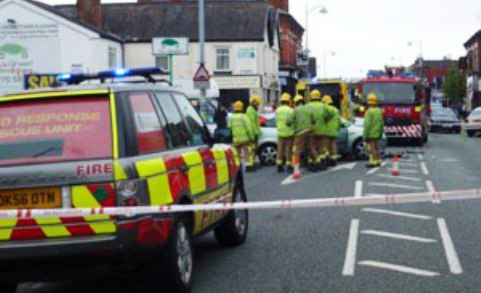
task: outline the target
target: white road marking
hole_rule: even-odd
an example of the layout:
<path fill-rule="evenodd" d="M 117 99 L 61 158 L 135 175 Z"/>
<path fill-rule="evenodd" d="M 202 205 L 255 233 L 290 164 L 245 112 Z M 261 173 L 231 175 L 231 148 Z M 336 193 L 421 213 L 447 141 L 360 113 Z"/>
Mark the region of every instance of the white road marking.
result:
<path fill-rule="evenodd" d="M 438 241 L 435 239 L 427 238 L 408 235 L 396 233 L 374 230 L 362 230 L 361 233 L 364 234 L 377 236 L 391 238 L 396 239 L 405 240 L 423 243 L 435 243 Z"/>
<path fill-rule="evenodd" d="M 427 175 L 425 176 L 429 175 L 429 171 L 428 170 L 425 162 L 421 162 L 421 169 L 424 175 Z"/>
<path fill-rule="evenodd" d="M 444 160 L 440 160 L 437 162 L 449 163 L 460 162 L 460 160 L 456 159 L 442 159 Z"/>
<path fill-rule="evenodd" d="M 442 241 L 443 243 L 444 249 L 451 273 L 454 274 L 462 274 L 463 272 L 460 262 L 453 243 L 444 218 L 438 218 L 437 221 L 441 236 Z"/>
<path fill-rule="evenodd" d="M 423 162 L 424 158 L 422 154 L 418 154 L 418 158 L 421 162 L 422 160 Z"/>
<path fill-rule="evenodd" d="M 397 163 L 401 166 L 409 166 L 416 167 L 420 164 L 414 163 L 412 163 L 404 162 L 401 161 Z"/>
<path fill-rule="evenodd" d="M 427 180 L 425 181 L 426 185 L 426 186 L 429 192 L 431 192 L 435 193 L 436 191 L 434 187 L 434 185 L 432 181 L 431 180 Z M 441 201 L 437 199 L 432 201 L 433 203 L 440 204 L 441 202 Z"/>
<path fill-rule="evenodd" d="M 408 213 L 390 210 L 383 209 L 369 208 L 363 208 L 362 211 L 365 212 L 377 213 L 403 217 L 416 219 L 425 220 L 432 220 L 432 217 L 430 216 L 420 214 Z"/>
<path fill-rule="evenodd" d="M 408 173 L 412 174 L 419 173 L 420 171 L 412 169 L 407 169 L 403 168 L 402 171 L 402 173 Z"/>
<path fill-rule="evenodd" d="M 351 222 L 349 235 L 344 265 L 342 272 L 342 276 L 353 276 L 354 274 L 356 260 L 357 244 L 358 237 L 359 231 L 359 219 L 352 219 Z"/>
<path fill-rule="evenodd" d="M 409 267 L 400 265 L 392 264 L 383 262 L 373 261 L 362 261 L 357 263 L 360 265 L 367 266 L 384 269 L 415 275 L 419 276 L 430 277 L 435 277 L 440 275 L 439 273 L 426 270 Z"/>
<path fill-rule="evenodd" d="M 381 165 L 381 167 L 377 167 L 372 169 L 367 172 L 368 175 L 371 175 L 375 173 L 381 168 L 387 165 L 387 162 L 383 162 Z"/>
<path fill-rule="evenodd" d="M 355 188 L 354 197 L 358 198 L 362 197 L 363 181 L 359 180 L 358 179 L 355 183 Z"/>
<path fill-rule="evenodd" d="M 422 187 L 407 185 L 396 184 L 381 182 L 369 182 L 368 184 L 372 186 L 389 187 L 394 188 L 405 189 L 420 190 L 424 190 L 424 187 Z"/>
<path fill-rule="evenodd" d="M 341 164 L 333 168 L 326 171 L 312 174 L 313 173 L 307 173 L 310 175 L 304 175 L 304 172 L 302 178 L 297 180 L 296 180 L 292 178 L 292 175 L 290 175 L 285 179 L 281 182 L 281 185 L 288 185 L 294 183 L 299 182 L 303 179 L 306 179 L 314 177 L 333 172 L 341 170 L 353 170 L 357 163 L 355 162 L 351 163 Z"/>
<path fill-rule="evenodd" d="M 380 177 L 392 179 L 395 179 L 404 180 L 418 182 L 422 181 L 422 179 L 413 177 L 401 176 L 394 176 L 386 174 L 379 174 L 376 176 Z"/>

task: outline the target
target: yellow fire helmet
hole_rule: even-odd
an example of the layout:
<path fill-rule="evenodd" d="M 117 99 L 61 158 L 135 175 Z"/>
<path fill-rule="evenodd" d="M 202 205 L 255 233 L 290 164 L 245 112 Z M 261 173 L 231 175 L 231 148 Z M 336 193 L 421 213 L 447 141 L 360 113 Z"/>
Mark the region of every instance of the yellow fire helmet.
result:
<path fill-rule="evenodd" d="M 280 101 L 283 102 L 290 102 L 292 97 L 291 96 L 289 93 L 286 92 L 282 94 L 280 98 Z"/>
<path fill-rule="evenodd" d="M 378 104 L 378 100 L 377 95 L 373 92 L 372 92 L 368 94 L 367 100 L 367 104 L 373 106 L 377 105 Z"/>
<path fill-rule="evenodd" d="M 294 99 L 295 104 L 296 103 L 300 102 L 304 100 L 304 97 L 301 95 L 296 95 Z"/>
<path fill-rule="evenodd" d="M 240 101 L 236 101 L 233 105 L 233 110 L 236 111 L 243 111 L 244 107 L 243 103 Z"/>
<path fill-rule="evenodd" d="M 310 96 L 311 100 L 321 100 L 321 92 L 319 90 L 315 89 L 310 92 Z"/>
<path fill-rule="evenodd" d="M 333 101 L 331 96 L 327 95 L 322 98 L 322 103 L 327 104 L 325 105 L 329 105 L 333 104 Z"/>
<path fill-rule="evenodd" d="M 255 95 L 250 98 L 250 103 L 255 106 L 257 106 L 261 104 L 262 100 L 261 96 Z"/>

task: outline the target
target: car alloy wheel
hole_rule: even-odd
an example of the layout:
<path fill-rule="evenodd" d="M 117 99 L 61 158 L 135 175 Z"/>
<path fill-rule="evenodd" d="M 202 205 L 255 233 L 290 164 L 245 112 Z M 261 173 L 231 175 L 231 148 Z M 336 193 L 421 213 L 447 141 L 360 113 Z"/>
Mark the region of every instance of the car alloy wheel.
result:
<path fill-rule="evenodd" d="M 243 235 L 246 233 L 247 227 L 247 223 L 248 219 L 247 210 L 243 210 L 237 209 L 235 210 L 234 211 L 235 223 L 235 227 L 237 231 L 238 235 Z M 235 202 L 246 202 L 242 199 L 242 195 L 240 191 L 241 190 L 237 190 L 235 194 Z"/>
<path fill-rule="evenodd" d="M 177 262 L 178 268 L 180 275 L 181 280 L 186 284 L 190 282 L 192 275 L 193 266 L 192 255 L 192 249 L 188 230 L 183 223 L 178 226 L 176 247 L 178 256 Z"/>
<path fill-rule="evenodd" d="M 259 156 L 260 156 L 261 163 L 265 165 L 274 165 L 276 161 L 277 151 L 277 149 L 275 145 L 269 144 L 262 147 L 261 148 Z"/>
<path fill-rule="evenodd" d="M 354 147 L 354 156 L 358 159 L 364 159 L 368 157 L 367 151 L 366 144 L 362 139 L 359 139 L 355 142 Z"/>

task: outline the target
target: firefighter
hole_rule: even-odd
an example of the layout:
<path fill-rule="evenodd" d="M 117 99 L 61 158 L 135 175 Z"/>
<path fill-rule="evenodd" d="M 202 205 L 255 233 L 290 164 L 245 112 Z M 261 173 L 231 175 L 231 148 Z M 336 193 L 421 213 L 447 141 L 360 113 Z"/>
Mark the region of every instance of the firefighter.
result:
<path fill-rule="evenodd" d="M 367 98 L 367 103 L 369 108 L 364 117 L 364 130 L 363 137 L 366 143 L 369 156 L 369 162 L 366 166 L 369 168 L 377 167 L 381 165 L 382 160 L 379 147 L 378 140 L 382 138 L 384 131 L 384 121 L 382 111 L 378 105 L 378 101 L 376 93 L 370 93 Z"/>
<path fill-rule="evenodd" d="M 314 122 L 313 116 L 311 111 L 309 107 L 305 103 L 303 96 L 297 95 L 294 100 L 296 107 L 294 110 L 294 117 L 293 121 L 295 136 L 294 136 L 293 159 L 293 166 L 294 170 L 293 177 L 295 179 L 300 179 L 302 175 L 300 171 L 300 159 L 302 152 L 306 149 L 308 149 L 307 144 Z"/>
<path fill-rule="evenodd" d="M 338 154 L 337 143 L 337 139 L 339 135 L 341 122 L 339 110 L 332 105 L 333 101 L 331 96 L 325 95 L 322 100 L 326 107 L 325 108 L 329 115 L 327 115 L 331 117 L 327 123 L 326 128 L 326 134 L 327 138 L 326 142 L 328 147 L 329 153 L 327 160 L 330 166 L 337 166 L 337 161 L 340 157 Z"/>
<path fill-rule="evenodd" d="M 351 119 L 354 119 L 354 117 L 359 117 L 360 112 L 361 108 L 361 101 L 359 92 L 356 90 L 355 92 L 353 101 L 351 101 L 351 115 L 353 118 Z"/>
<path fill-rule="evenodd" d="M 321 103 L 321 99 L 322 93 L 318 90 L 313 90 L 310 94 L 310 103 L 308 104 L 312 112 L 314 120 L 313 130 L 311 134 L 310 141 L 310 153 L 315 157 L 309 158 L 310 164 L 314 165 L 310 167 L 315 171 L 321 170 L 327 170 L 326 157 L 326 149 L 323 147 L 322 142 L 324 138 L 326 129 L 326 114 L 325 107 L 323 103 Z"/>
<path fill-rule="evenodd" d="M 254 137 L 250 145 L 250 156 L 249 160 L 252 160 L 255 164 L 255 158 L 257 153 L 258 143 L 259 138 L 261 133 L 259 117 L 258 112 L 258 108 L 262 101 L 262 97 L 255 95 L 250 98 L 250 105 L 247 107 L 246 114 L 251 124 L 253 131 Z"/>
<path fill-rule="evenodd" d="M 233 143 L 239 154 L 241 158 L 243 166 L 246 166 L 248 171 L 253 171 L 254 163 L 250 154 L 251 149 L 250 146 L 251 143 L 254 139 L 254 133 L 248 117 L 243 113 L 244 107 L 243 103 L 240 101 L 236 101 L 233 105 L 234 113 L 228 122 L 228 126 L 231 130 L 232 134 Z"/>
<path fill-rule="evenodd" d="M 291 107 L 291 95 L 288 93 L 283 93 L 280 98 L 280 105 L 276 111 L 276 122 L 278 137 L 278 143 L 277 158 L 276 163 L 278 172 L 284 172 L 284 160 L 288 171 L 292 173 L 292 151 L 294 136 L 293 122 L 294 116 L 294 111 Z"/>

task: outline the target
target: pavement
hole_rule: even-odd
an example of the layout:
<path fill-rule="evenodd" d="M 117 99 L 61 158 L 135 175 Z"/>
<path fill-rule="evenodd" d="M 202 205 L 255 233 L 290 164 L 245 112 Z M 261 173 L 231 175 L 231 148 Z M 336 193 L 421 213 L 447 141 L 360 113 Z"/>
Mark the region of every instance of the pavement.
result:
<path fill-rule="evenodd" d="M 425 292 L 479 292 L 481 281 L 481 200 L 421 203 L 417 204 L 305 209 L 251 211 L 248 241 L 242 246 L 234 248 L 221 248 L 210 233 L 196 244 L 196 266 L 193 292 Z M 264 168 L 246 178 L 247 193 L 250 201 L 339 197 L 365 197 L 380 194 L 395 194 L 477 188 L 480 184 L 481 166 L 480 139 L 448 134 L 431 134 L 429 143 L 424 147 L 393 147 L 388 150 L 406 153 L 399 162 L 400 176 L 391 176 L 392 163 L 388 159 L 381 168 L 368 170 L 364 166 L 365 162 L 344 162 L 338 167 L 322 173 L 305 173 L 301 180 L 293 181 L 285 174 L 277 174 L 274 168 Z M 70 292 L 155 292 L 148 284 L 114 280 L 88 280 L 58 283 L 25 283 L 19 288 L 18 293 Z"/>

